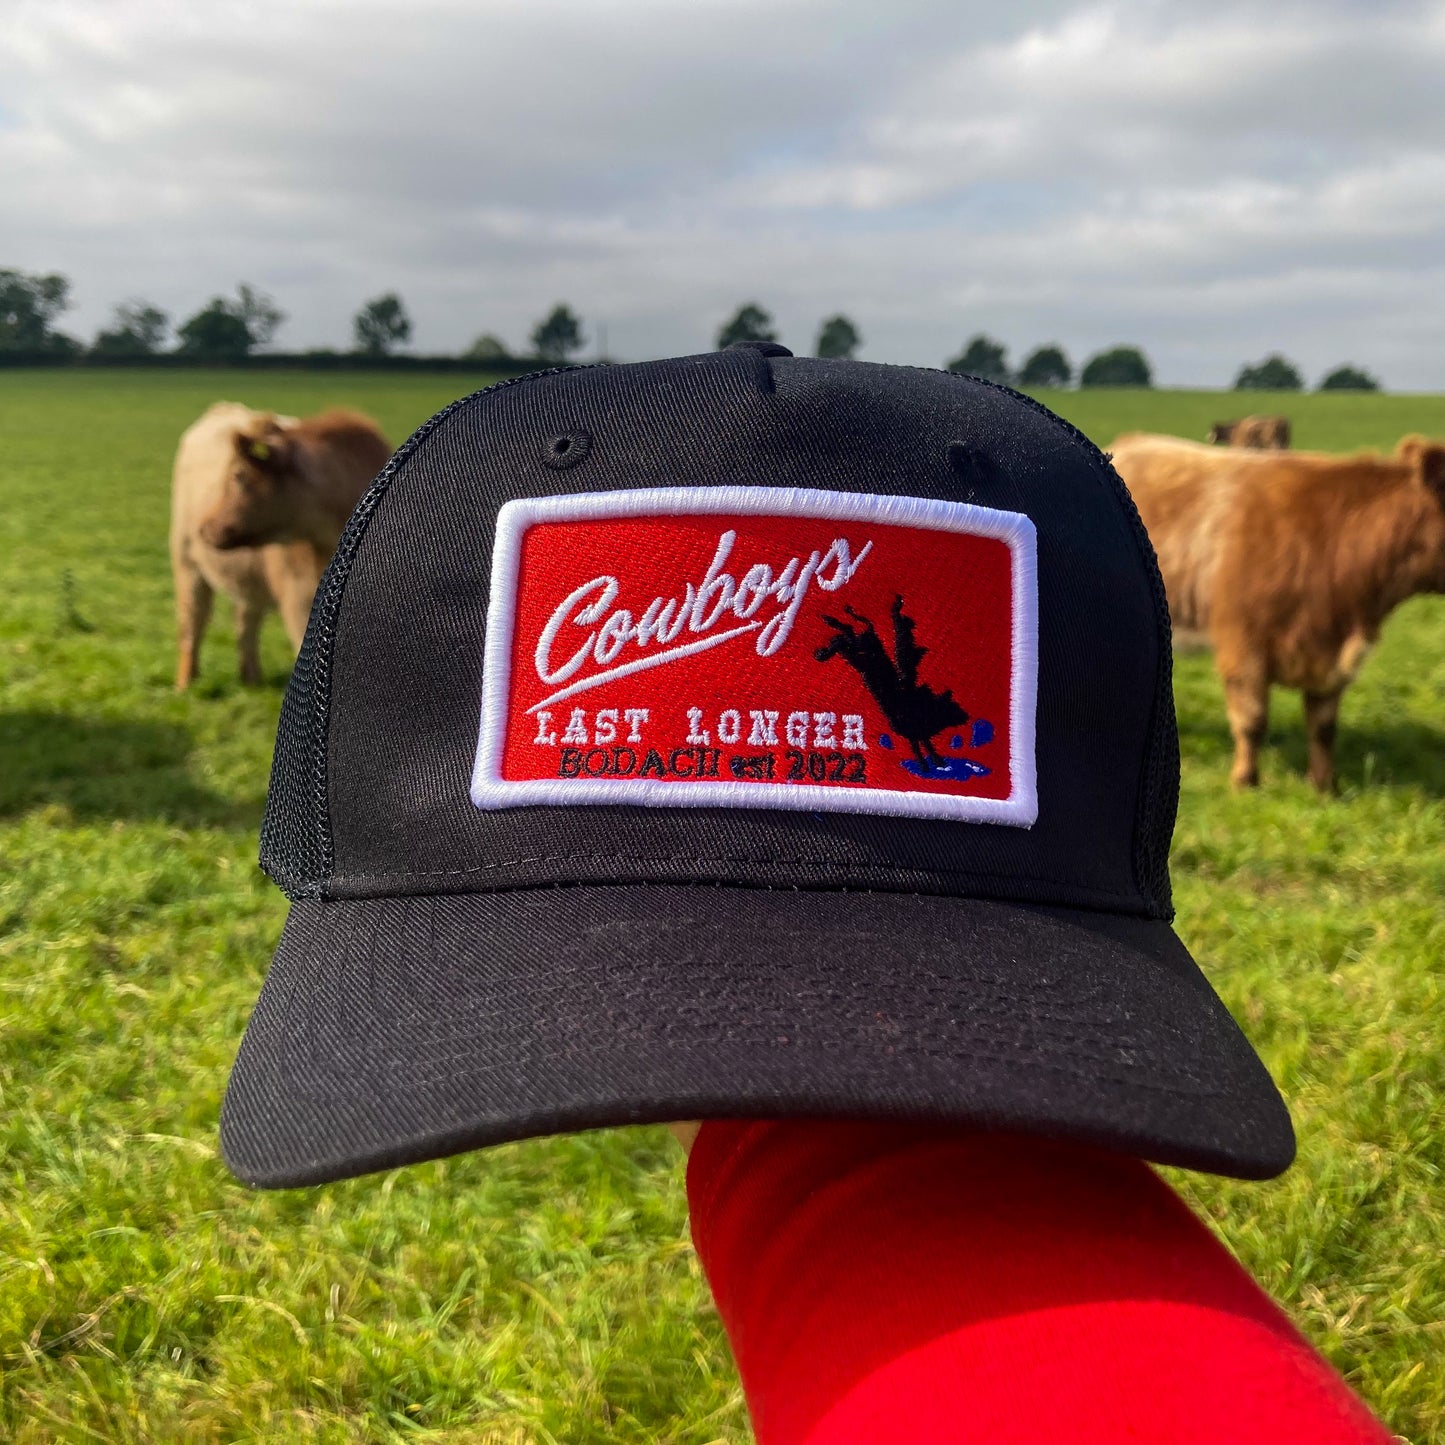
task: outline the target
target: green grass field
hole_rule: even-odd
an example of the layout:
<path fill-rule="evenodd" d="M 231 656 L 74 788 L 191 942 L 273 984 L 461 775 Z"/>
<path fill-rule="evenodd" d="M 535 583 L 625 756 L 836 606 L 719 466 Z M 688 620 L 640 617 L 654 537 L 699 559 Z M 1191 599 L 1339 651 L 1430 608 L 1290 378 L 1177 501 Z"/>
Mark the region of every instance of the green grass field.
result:
<path fill-rule="evenodd" d="M 173 632 L 166 546 L 169 460 L 182 427 L 219 395 L 298 413 L 341 401 L 372 412 L 395 440 L 471 384 L 462 376 L 0 372 L 0 1433 L 6 1441 L 744 1442 L 750 1437 L 736 1377 L 688 1244 L 678 1151 L 661 1130 L 623 1131 L 529 1143 L 324 1189 L 256 1196 L 234 1183 L 215 1154 L 218 1105 L 231 1058 L 284 916 L 284 900 L 255 867 L 255 839 L 288 654 L 277 622 L 267 623 L 264 687 L 238 686 L 228 616 L 213 625 L 202 682 L 187 697 L 172 693 Z M 1418 1443 L 1445 1437 L 1445 599 L 1415 599 L 1397 614 L 1342 711 L 1341 797 L 1321 801 L 1303 782 L 1299 699 L 1278 698 L 1263 788 L 1247 797 L 1227 793 L 1228 730 L 1208 657 L 1181 658 L 1177 682 L 1185 773 L 1174 860 L 1180 931 L 1262 1051 L 1293 1106 L 1302 1148 L 1294 1170 L 1266 1186 L 1174 1176 L 1223 1237 L 1397 1432 Z M 1389 446 L 1406 430 L 1445 434 L 1445 397 L 1255 397 L 1290 412 L 1303 447 Z M 1248 409 L 1229 396 L 1168 392 L 1067 394 L 1046 398 L 1103 444 L 1130 427 L 1201 435 L 1211 421 Z"/>

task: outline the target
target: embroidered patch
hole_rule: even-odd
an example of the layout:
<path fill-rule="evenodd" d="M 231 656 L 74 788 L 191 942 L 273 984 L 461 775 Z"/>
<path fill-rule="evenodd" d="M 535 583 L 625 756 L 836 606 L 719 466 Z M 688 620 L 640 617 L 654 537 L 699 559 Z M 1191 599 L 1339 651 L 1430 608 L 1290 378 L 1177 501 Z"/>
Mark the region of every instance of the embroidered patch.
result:
<path fill-rule="evenodd" d="M 471 796 L 482 809 L 557 803 L 759 807 L 922 816 L 1030 826 L 1037 816 L 1034 748 L 1037 648 L 1036 531 L 1027 516 L 963 504 L 902 497 L 737 486 L 661 489 L 512 501 L 498 515 L 482 684 L 482 716 Z"/>

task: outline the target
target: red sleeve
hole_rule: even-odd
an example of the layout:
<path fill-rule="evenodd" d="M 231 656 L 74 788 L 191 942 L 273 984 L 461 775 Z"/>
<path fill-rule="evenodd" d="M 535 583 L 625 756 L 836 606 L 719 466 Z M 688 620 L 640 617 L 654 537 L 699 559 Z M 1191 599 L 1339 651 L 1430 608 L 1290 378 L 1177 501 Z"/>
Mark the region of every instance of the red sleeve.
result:
<path fill-rule="evenodd" d="M 1081 1148 L 1001 1135 L 855 1124 L 783 1122 L 704 1124 L 692 1152 L 687 1179 L 694 1238 L 738 1363 L 760 1445 L 888 1445 L 892 1442 L 1022 1442 L 1277 1445 L 1282 1441 L 1384 1445 L 1391 1437 L 1165 1183 L 1143 1163 Z"/>

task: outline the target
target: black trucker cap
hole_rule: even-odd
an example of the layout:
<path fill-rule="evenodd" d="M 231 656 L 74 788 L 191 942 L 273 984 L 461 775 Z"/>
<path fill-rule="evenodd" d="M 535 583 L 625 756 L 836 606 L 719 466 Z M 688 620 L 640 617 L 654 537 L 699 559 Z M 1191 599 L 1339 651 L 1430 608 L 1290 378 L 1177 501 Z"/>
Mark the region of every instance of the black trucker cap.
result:
<path fill-rule="evenodd" d="M 540 1133 L 671 1119 L 805 1115 L 944 1121 L 1037 1133 L 1242 1177 L 1271 1177 L 1293 1157 L 1291 1122 L 1267 1072 L 1172 930 L 1167 855 L 1178 795 L 1168 613 L 1153 553 L 1129 497 L 1102 453 L 1046 408 L 1003 388 L 945 372 L 793 357 L 779 346 L 753 345 L 661 362 L 547 371 L 467 396 L 426 423 L 395 456 L 357 507 L 320 588 L 284 703 L 262 836 L 262 865 L 293 900 L 282 938 L 241 1047 L 221 1117 L 224 1157 L 243 1180 L 270 1187 L 326 1181 Z"/>

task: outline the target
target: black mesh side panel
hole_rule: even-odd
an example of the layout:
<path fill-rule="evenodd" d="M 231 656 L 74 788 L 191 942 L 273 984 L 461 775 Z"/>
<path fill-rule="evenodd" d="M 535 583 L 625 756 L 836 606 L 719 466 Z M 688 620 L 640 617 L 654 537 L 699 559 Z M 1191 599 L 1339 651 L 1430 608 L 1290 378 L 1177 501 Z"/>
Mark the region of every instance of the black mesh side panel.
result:
<path fill-rule="evenodd" d="M 1082 447 L 1088 460 L 1122 506 L 1140 551 L 1156 614 L 1158 665 L 1145 752 L 1139 781 L 1134 840 L 1134 874 L 1142 896 L 1166 919 L 1173 919 L 1172 890 L 1167 860 L 1178 808 L 1180 755 L 1172 681 L 1172 627 L 1164 585 L 1153 547 L 1134 501 L 1106 455 L 1080 430 L 1030 396 L 983 378 L 968 378 L 1010 396 L 1046 416 Z"/>
<path fill-rule="evenodd" d="M 1142 892 L 1165 910 L 1165 917 L 1173 918 L 1172 893 L 1168 863 L 1170 845 L 1177 814 L 1179 791 L 1180 755 L 1172 681 L 1172 628 L 1165 590 L 1156 555 L 1132 496 L 1107 461 L 1106 469 L 1113 476 L 1142 549 L 1156 613 L 1159 636 L 1159 664 L 1148 738 L 1141 779 L 1135 837 L 1135 872 Z"/>
<path fill-rule="evenodd" d="M 329 870 L 328 843 L 324 811 L 315 807 L 310 773 L 314 750 L 310 741 L 316 725 L 312 704 L 316 691 L 316 603 L 285 691 L 272 763 L 266 807 L 260 833 L 260 860 L 262 868 L 293 898 L 320 897 L 320 885 Z"/>
<path fill-rule="evenodd" d="M 353 510 L 334 555 L 319 583 L 302 645 L 284 697 L 260 837 L 261 868 L 293 899 L 322 897 L 334 865 L 327 791 L 327 752 L 332 665 L 339 612 L 344 589 L 366 529 L 398 471 L 425 440 L 451 414 L 485 394 L 540 377 L 583 368 L 554 367 L 501 381 L 454 401 L 419 427 L 386 464 Z"/>

